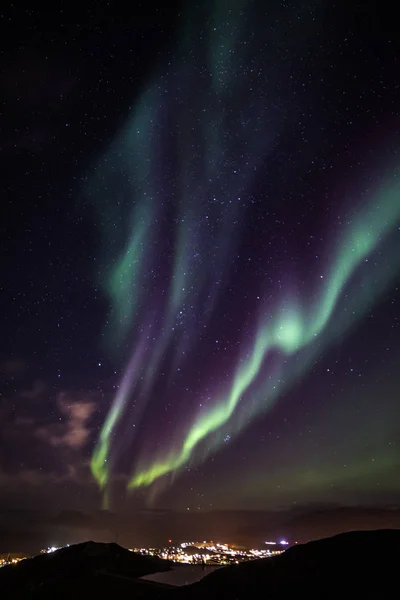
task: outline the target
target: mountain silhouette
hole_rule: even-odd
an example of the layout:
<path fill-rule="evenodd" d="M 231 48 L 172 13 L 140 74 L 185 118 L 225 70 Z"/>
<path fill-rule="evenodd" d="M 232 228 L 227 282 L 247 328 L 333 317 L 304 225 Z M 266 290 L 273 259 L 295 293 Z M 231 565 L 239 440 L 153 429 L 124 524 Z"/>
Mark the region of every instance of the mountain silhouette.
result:
<path fill-rule="evenodd" d="M 5 600 L 27 600 L 107 598 L 117 599 L 140 598 L 172 600 L 225 600 L 249 600 L 255 598 L 280 599 L 292 599 L 302 597 L 309 599 L 341 598 L 345 599 L 370 598 L 392 598 L 398 584 L 398 558 L 400 551 L 400 530 L 376 530 L 351 532 L 291 547 L 281 555 L 222 568 L 215 571 L 194 584 L 178 588 L 140 579 L 142 576 L 171 569 L 171 563 L 155 557 L 143 556 L 131 552 L 116 544 L 87 542 L 25 560 L 14 566 L 3 567 L 0 571 L 0 597 Z"/>

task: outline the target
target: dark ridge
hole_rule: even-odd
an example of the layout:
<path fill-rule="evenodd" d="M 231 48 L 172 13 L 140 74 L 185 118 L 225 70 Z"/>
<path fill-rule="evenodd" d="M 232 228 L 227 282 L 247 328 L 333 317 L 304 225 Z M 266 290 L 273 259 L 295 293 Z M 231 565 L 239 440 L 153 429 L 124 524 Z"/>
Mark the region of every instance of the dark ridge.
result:
<path fill-rule="evenodd" d="M 0 598 L 36 598 L 81 598 L 84 590 L 89 593 L 85 598 L 92 598 L 96 589 L 97 597 L 102 597 L 106 589 L 112 591 L 116 589 L 132 591 L 132 586 L 136 589 L 152 585 L 147 582 L 138 582 L 137 578 L 157 572 L 170 570 L 170 563 L 157 557 L 143 556 L 132 552 L 114 543 L 100 543 L 89 541 L 83 543 L 62 548 L 49 554 L 42 554 L 30 559 L 25 560 L 16 565 L 3 567 L 0 571 Z M 156 589 L 161 587 L 155 584 Z"/>
<path fill-rule="evenodd" d="M 400 552 L 400 530 L 379 530 L 350 532 L 292 547 L 283 554 L 269 559 L 262 559 L 227 567 L 212 573 L 199 582 L 180 590 L 180 597 L 189 599 L 212 598 L 236 600 L 265 597 L 271 599 L 294 598 L 300 596 L 306 598 L 370 598 L 375 597 L 380 599 L 392 597 L 391 590 L 398 589 L 397 565 Z"/>
<path fill-rule="evenodd" d="M 39 556 L 0 570 L 0 597 L 5 600 L 46 599 L 69 599 L 76 600 L 92 598 L 143 598 L 188 600 L 205 599 L 250 600 L 254 598 L 285 599 L 305 598 L 310 599 L 341 598 L 345 599 L 372 598 L 382 599 L 397 597 L 398 583 L 398 558 L 400 554 L 400 530 L 379 530 L 351 532 L 291 547 L 284 554 L 268 559 L 257 560 L 223 568 L 212 573 L 196 584 L 177 588 L 138 579 L 142 575 L 171 569 L 170 563 L 156 558 L 137 555 L 115 544 L 104 544 L 88 542 L 59 550 L 52 554 Z"/>

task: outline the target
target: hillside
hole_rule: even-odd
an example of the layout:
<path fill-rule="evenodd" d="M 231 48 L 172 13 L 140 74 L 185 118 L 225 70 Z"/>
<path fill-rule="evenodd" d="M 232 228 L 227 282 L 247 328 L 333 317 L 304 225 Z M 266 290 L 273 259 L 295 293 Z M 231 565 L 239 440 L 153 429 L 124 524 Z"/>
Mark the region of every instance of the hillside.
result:
<path fill-rule="evenodd" d="M 400 553 L 400 530 L 380 530 L 347 533 L 289 548 L 284 554 L 270 559 L 263 559 L 228 567 L 215 571 L 196 584 L 180 588 L 176 588 L 141 580 L 141 576 L 170 569 L 170 563 L 156 558 L 137 555 L 116 545 L 88 542 L 60 550 L 52 554 L 39 556 L 0 570 L 0 597 L 5 600 L 46 599 L 79 599 L 111 597 L 115 600 L 133 598 L 149 598 L 170 600 L 223 599 L 236 600 L 257 598 L 280 599 L 292 599 L 298 597 L 317 599 L 334 598 L 392 598 L 398 584 L 398 557 Z"/>
<path fill-rule="evenodd" d="M 49 554 L 44 554 L 22 561 L 18 565 L 5 567 L 0 570 L 0 597 L 5 599 L 46 598 L 71 598 L 72 594 L 75 600 L 85 597 L 101 597 L 106 592 L 135 592 L 140 588 L 148 589 L 150 585 L 155 590 L 162 587 L 137 580 L 142 576 L 170 569 L 170 563 L 156 557 L 149 557 L 136 554 L 114 543 L 96 543 L 91 541 L 63 548 Z"/>
<path fill-rule="evenodd" d="M 228 567 L 214 572 L 196 584 L 181 589 L 179 598 L 192 599 L 213 598 L 234 600 L 264 597 L 272 599 L 292 598 L 299 595 L 305 598 L 372 598 L 374 592 L 379 599 L 392 597 L 391 589 L 397 589 L 398 581 L 398 558 L 400 554 L 400 530 L 351 532 L 289 548 L 284 554 L 270 559 L 263 559 Z"/>

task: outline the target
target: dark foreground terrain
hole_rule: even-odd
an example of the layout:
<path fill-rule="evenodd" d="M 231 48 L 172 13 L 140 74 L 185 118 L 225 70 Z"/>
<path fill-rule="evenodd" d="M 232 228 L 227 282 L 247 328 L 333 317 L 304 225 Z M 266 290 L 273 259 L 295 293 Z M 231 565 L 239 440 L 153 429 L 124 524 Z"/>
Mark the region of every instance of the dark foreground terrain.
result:
<path fill-rule="evenodd" d="M 66 547 L 49 554 L 44 554 L 22 561 L 16 565 L 7 566 L 0 569 L 0 599 L 50 599 L 54 600 L 67 598 L 71 600 L 98 598 L 108 597 L 114 600 L 121 598 L 142 597 L 142 587 L 144 591 L 144 597 L 157 598 L 156 592 L 160 587 L 164 592 L 166 587 L 140 580 L 142 576 L 170 569 L 170 563 L 156 557 L 148 557 L 133 553 L 117 544 L 96 543 L 91 541 Z M 150 585 L 153 593 L 149 596 L 145 596 Z"/>
<path fill-rule="evenodd" d="M 115 544 L 103 544 L 88 542 L 60 550 L 52 554 L 39 556 L 0 570 L 0 598 L 5 600 L 12 599 L 87 599 L 112 598 L 112 600 L 136 598 L 195 599 L 211 599 L 292 598 L 361 598 L 391 598 L 400 596 L 400 529 L 348 533 L 290 548 L 282 555 L 269 559 L 258 560 L 217 570 L 196 584 L 180 588 L 174 588 L 141 580 L 141 576 L 170 569 L 170 563 L 156 558 L 139 556 L 126 550 Z"/>

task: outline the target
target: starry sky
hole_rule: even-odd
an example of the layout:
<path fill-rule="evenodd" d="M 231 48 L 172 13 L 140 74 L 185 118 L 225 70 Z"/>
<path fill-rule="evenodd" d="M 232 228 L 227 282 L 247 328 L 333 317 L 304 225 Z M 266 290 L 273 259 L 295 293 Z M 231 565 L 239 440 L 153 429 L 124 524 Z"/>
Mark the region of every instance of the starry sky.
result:
<path fill-rule="evenodd" d="M 0 16 L 1 39 L 6 41 L 0 59 L 2 199 L 0 210 L 1 277 L 0 282 L 0 508 L 48 508 L 87 510 L 173 510 L 200 514 L 206 511 L 283 511 L 305 506 L 382 507 L 399 505 L 400 283 L 400 112 L 399 45 L 395 16 L 375 2 L 362 3 L 223 1 L 157 3 L 151 0 L 124 8 L 100 1 L 95 10 L 84 3 L 79 11 L 64 2 L 50 11 L 10 6 Z"/>

